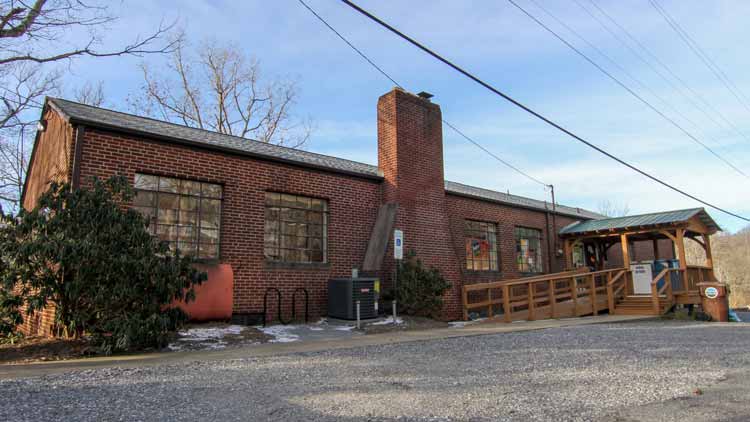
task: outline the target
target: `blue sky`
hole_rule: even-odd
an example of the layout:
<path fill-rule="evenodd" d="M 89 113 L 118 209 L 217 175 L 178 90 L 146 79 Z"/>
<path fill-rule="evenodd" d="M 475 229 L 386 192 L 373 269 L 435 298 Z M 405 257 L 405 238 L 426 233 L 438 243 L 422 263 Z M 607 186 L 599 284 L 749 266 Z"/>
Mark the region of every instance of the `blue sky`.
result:
<path fill-rule="evenodd" d="M 741 214 L 750 215 L 750 181 L 732 170 L 644 106 L 507 2 L 403 1 L 360 0 L 359 4 L 521 101 L 609 151 L 690 192 Z M 237 44 L 245 53 L 260 60 L 264 74 L 296 79 L 301 90 L 296 114 L 312 118 L 316 125 L 308 150 L 376 164 L 376 100 L 393 85 L 354 53 L 295 0 L 265 1 L 126 1 L 110 6 L 122 18 L 107 30 L 103 45 L 117 45 L 155 28 L 161 20 L 178 19 L 192 43 L 210 39 Z M 410 91 L 430 91 L 442 108 L 444 118 L 500 156 L 555 187 L 559 203 L 594 209 L 604 200 L 627 205 L 633 213 L 692 207 L 698 204 L 649 181 L 576 142 L 512 106 L 375 25 L 338 1 L 307 0 L 310 5 Z M 617 41 L 573 1 L 537 1 L 603 51 L 697 125 L 693 126 L 639 87 L 527 0 L 517 1 L 741 169 L 750 173 L 750 142 L 725 126 L 716 125 Z M 688 49 L 646 0 L 604 1 L 597 3 L 750 138 L 750 113 Z M 749 3 L 738 1 L 659 1 L 691 35 L 745 94 L 750 96 L 750 57 L 744 43 L 750 38 Z M 444 127 L 446 179 L 541 199 L 549 195 L 539 186 L 508 169 Z M 70 91 L 88 80 L 103 81 L 108 106 L 126 110 L 125 97 L 137 91 L 141 83 L 137 57 L 80 61 L 71 67 L 65 82 Z M 744 226 L 745 222 L 708 210 L 723 228 L 734 231 Z M 588 0 L 580 0 L 584 6 L 595 12 Z M 157 67 L 161 59 L 146 57 Z"/>

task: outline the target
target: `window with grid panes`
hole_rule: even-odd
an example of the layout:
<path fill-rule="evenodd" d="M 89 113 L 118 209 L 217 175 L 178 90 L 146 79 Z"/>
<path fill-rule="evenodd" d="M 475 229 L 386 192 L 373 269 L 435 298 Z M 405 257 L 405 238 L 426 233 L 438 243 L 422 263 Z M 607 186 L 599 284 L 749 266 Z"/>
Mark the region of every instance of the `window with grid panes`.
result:
<path fill-rule="evenodd" d="M 149 220 L 149 231 L 161 240 L 169 243 L 170 249 L 174 250 L 179 249 L 181 254 L 189 255 L 202 259 L 218 259 L 219 255 L 220 223 L 221 215 L 222 185 L 144 174 L 135 174 L 135 194 L 133 208 L 142 213 Z"/>
<path fill-rule="evenodd" d="M 265 202 L 265 232 L 264 236 L 265 246 L 264 253 L 267 260 L 271 261 L 293 263 L 325 263 L 327 259 L 327 201 L 308 197 L 271 192 L 267 192 Z"/>
<path fill-rule="evenodd" d="M 522 227 L 516 227 L 515 231 L 517 259 L 517 267 L 519 272 L 526 273 L 543 273 L 543 269 L 541 237 L 542 237 L 541 230 Z"/>
<path fill-rule="evenodd" d="M 466 255 L 466 266 L 467 270 L 478 271 L 498 271 L 497 245 L 496 234 L 497 231 L 496 224 L 487 222 L 465 220 L 465 227 Z"/>

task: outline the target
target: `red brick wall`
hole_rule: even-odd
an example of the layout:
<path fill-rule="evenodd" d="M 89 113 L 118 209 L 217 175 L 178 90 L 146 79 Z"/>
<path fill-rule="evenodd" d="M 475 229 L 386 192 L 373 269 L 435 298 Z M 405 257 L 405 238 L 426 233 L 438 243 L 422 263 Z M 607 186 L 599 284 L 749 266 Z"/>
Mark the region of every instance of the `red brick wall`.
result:
<path fill-rule="evenodd" d="M 647 241 L 639 241 L 631 244 L 630 255 L 631 261 L 655 260 L 654 250 L 652 241 Z M 622 258 L 622 249 L 620 243 L 614 245 L 609 249 L 607 266 L 612 268 L 623 267 Z M 659 259 L 671 259 L 675 258 L 673 242 L 667 239 L 658 240 Z"/>
<path fill-rule="evenodd" d="M 85 134 L 80 170 L 82 185 L 86 186 L 93 175 L 103 178 L 119 173 L 133 181 L 135 172 L 139 172 L 218 183 L 224 185 L 224 198 L 222 206 L 221 249 L 220 261 L 231 265 L 234 272 L 234 313 L 258 312 L 262 310 L 264 292 L 269 287 L 279 288 L 285 297 L 283 306 L 286 316 L 290 314 L 292 292 L 301 286 L 310 291 L 310 311 L 315 315 L 326 314 L 327 279 L 350 275 L 352 267 L 360 267 L 380 200 L 380 181 L 304 169 L 299 167 L 163 143 L 104 131 L 89 129 Z M 266 263 L 263 252 L 264 232 L 264 194 L 269 190 L 326 199 L 329 205 L 328 250 L 329 264 L 274 267 Z"/>
<path fill-rule="evenodd" d="M 564 270 L 565 261 L 562 256 L 557 256 L 555 245 L 556 232 L 554 230 L 551 215 L 547 219 L 544 212 L 510 206 L 449 194 L 447 198 L 448 210 L 454 242 L 455 253 L 461 263 L 464 281 L 468 284 L 486 281 L 494 281 L 522 277 L 517 268 L 516 259 L 515 227 L 524 227 L 542 230 L 542 259 L 544 272 L 555 272 Z M 499 271 L 470 271 L 465 269 L 466 260 L 464 224 L 466 219 L 495 223 L 497 227 L 498 257 L 500 262 Z M 563 227 L 575 221 L 575 219 L 558 215 L 554 221 L 558 231 Z M 550 256 L 552 260 L 552 265 L 550 269 Z M 558 249 L 563 243 L 558 242 Z M 549 239 L 549 251 L 547 248 Z"/>

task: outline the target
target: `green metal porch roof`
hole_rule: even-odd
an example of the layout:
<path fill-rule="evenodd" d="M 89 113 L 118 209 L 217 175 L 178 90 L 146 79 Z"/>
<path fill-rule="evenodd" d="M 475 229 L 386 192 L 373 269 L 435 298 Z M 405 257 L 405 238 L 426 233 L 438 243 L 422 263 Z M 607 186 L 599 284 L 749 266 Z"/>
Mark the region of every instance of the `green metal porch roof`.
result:
<path fill-rule="evenodd" d="M 638 215 L 575 222 L 559 230 L 561 235 L 571 235 L 605 231 L 616 231 L 630 228 L 645 227 L 654 227 L 674 224 L 685 223 L 692 218 L 697 215 L 702 222 L 706 225 L 711 233 L 722 230 L 718 225 L 703 208 L 688 209 L 653 213 Z"/>

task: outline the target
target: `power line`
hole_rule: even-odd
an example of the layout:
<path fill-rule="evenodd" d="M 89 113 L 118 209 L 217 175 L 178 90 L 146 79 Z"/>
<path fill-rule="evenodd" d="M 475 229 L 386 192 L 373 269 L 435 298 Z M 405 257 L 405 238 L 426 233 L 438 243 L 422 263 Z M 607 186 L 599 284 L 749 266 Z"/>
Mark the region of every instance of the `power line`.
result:
<path fill-rule="evenodd" d="M 535 0 L 528 0 L 544 12 L 555 21 L 604 58 L 613 66 L 635 83 L 642 89 L 649 93 L 676 114 L 689 123 L 696 129 L 701 130 L 701 128 L 691 119 L 682 112 L 667 101 L 651 88 L 638 78 L 632 74 L 615 60 L 583 36 L 574 29 L 552 13 L 551 11 L 540 4 Z M 719 123 L 711 116 L 706 114 L 711 120 L 723 129 Z M 708 136 L 709 138 L 718 143 L 715 138 Z M 599 22 L 603 27 L 604 25 L 600 20 Z M 626 47 L 631 48 L 626 43 Z M 633 51 L 634 55 L 638 53 Z M 623 42 L 617 38 L 622 44 Z"/>
<path fill-rule="evenodd" d="M 750 223 L 750 219 L 742 216 L 710 203 L 686 192 L 634 166 L 586 140 L 518 101 L 448 60 L 417 41 L 406 35 L 382 20 L 348 0 L 340 0 L 344 3 L 366 17 L 382 26 L 406 41 L 480 85 L 514 105 L 562 132 L 579 142 L 589 147 L 651 180 L 660 184 L 684 196 L 716 210 Z"/>
<path fill-rule="evenodd" d="M 718 126 L 721 126 L 705 109 L 696 103 L 686 91 L 699 100 L 707 108 L 720 117 L 721 120 L 732 130 L 749 142 L 750 138 L 743 132 L 719 110 L 708 102 L 705 97 L 696 91 L 680 77 L 667 65 L 661 60 L 633 35 L 593 0 L 588 0 L 598 11 L 621 31 L 639 48 L 681 85 L 681 88 L 677 86 L 652 65 L 652 63 L 645 59 L 627 43 L 623 40 L 615 33 L 603 22 L 589 10 L 580 3 L 579 0 L 574 0 L 578 6 L 597 22 L 619 42 L 623 45 L 641 61 L 645 64 L 656 74 L 689 101 L 692 105 L 703 113 L 708 118 Z"/>
<path fill-rule="evenodd" d="M 750 107 L 744 98 L 746 98 L 737 87 L 705 52 L 695 41 L 677 22 L 673 17 L 654 0 L 649 0 L 654 9 L 659 13 L 689 48 L 709 69 L 724 85 L 749 112 Z"/>
<path fill-rule="evenodd" d="M 397 87 L 404 88 L 398 82 L 374 62 L 364 53 L 339 32 L 302 0 L 298 0 L 303 6 L 351 48 L 374 68 Z M 551 185 L 547 184 L 518 168 L 495 154 L 473 139 L 444 119 L 441 119 L 443 123 L 454 131 L 459 135 L 507 167 L 530 180 L 547 188 L 551 188 Z"/>
<path fill-rule="evenodd" d="M 735 171 L 745 177 L 750 178 L 749 176 L 710 147 L 696 137 L 673 119 L 669 117 L 632 89 L 573 45 L 564 38 L 542 22 L 531 13 L 525 9 L 513 0 L 506 0 L 517 8 L 536 23 L 601 72 L 650 109 L 656 113 L 710 153 L 723 162 Z"/>

